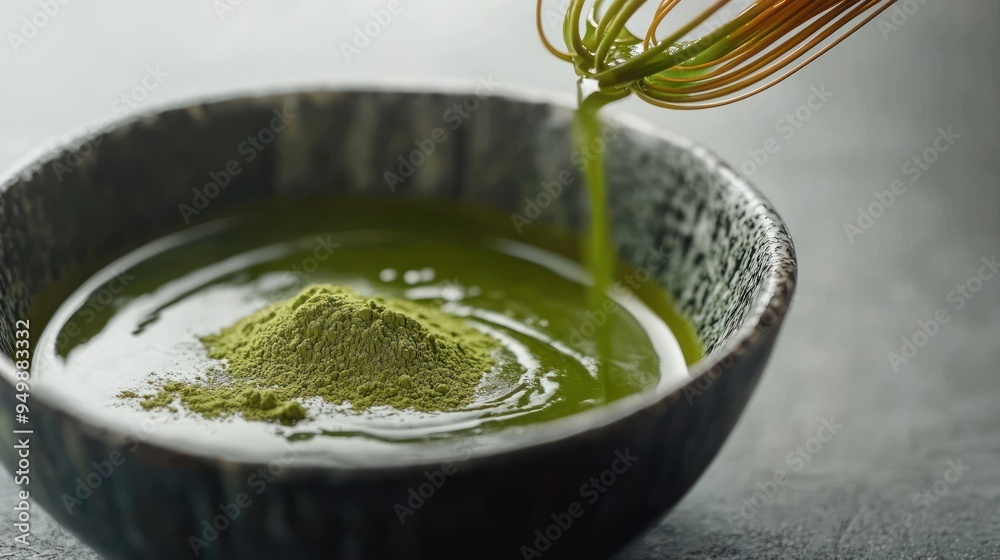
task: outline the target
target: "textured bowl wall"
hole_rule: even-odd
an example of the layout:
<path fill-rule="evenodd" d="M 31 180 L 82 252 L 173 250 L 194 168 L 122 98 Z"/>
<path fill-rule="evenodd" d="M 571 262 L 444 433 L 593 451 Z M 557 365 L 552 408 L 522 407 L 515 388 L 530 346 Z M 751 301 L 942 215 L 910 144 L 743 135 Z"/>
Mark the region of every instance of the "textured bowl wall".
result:
<path fill-rule="evenodd" d="M 670 257 L 657 276 L 695 326 L 710 355 L 694 367 L 692 384 L 669 393 L 651 393 L 525 434 L 522 444 L 502 452 L 473 452 L 419 512 L 401 525 L 393 507 L 448 457 L 390 468 L 352 469 L 292 464 L 199 554 L 201 558 L 518 558 L 571 502 L 581 502 L 580 485 L 609 468 L 620 450 L 640 458 L 543 552 L 544 557 L 588 558 L 609 555 L 658 519 L 683 496 L 714 457 L 746 403 L 772 347 L 794 285 L 795 255 L 783 224 L 763 198 L 702 150 L 628 122 L 608 131 L 609 185 L 618 250 L 626 260 L 640 267 L 650 248 L 665 247 Z M 12 468 L 13 329 L 42 291 L 78 267 L 92 267 L 165 233 L 249 202 L 321 195 L 440 198 L 467 202 L 525 216 L 525 199 L 540 200 L 541 185 L 567 171 L 573 182 L 543 210 L 537 220 L 581 229 L 587 222 L 586 198 L 570 143 L 571 109 L 524 97 L 378 91 L 319 91 L 230 100 L 168 111 L 134 120 L 41 158 L 0 185 L 0 401 L 0 454 L 7 469 Z M 67 527 L 100 551 L 114 558 L 193 558 L 190 535 L 202 535 L 203 521 L 219 514 L 218 503 L 231 503 L 262 464 L 189 454 L 169 445 L 123 440 L 122 433 L 89 425 L 40 393 L 33 396 L 32 497 Z M 61 497 L 74 492 L 79 479 L 117 451 L 126 459 L 82 505 L 67 510 Z M 407 180 L 391 187 L 384 173 L 399 170 L 399 157 L 434 135 L 437 128 L 447 137 Z M 241 162 L 241 171 L 211 200 L 196 200 L 194 194 L 233 159 Z M 247 136 L 266 128 L 281 128 L 272 142 L 245 164 Z"/>

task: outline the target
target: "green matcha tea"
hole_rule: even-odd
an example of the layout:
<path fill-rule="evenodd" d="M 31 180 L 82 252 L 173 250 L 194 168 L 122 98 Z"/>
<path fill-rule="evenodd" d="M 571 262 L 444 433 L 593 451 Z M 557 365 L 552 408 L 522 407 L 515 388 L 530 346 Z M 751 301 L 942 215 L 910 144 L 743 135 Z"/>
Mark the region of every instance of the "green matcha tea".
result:
<path fill-rule="evenodd" d="M 500 351 L 500 342 L 473 327 L 466 319 L 450 315 L 435 306 L 398 299 L 366 299 L 352 289 L 328 285 L 313 285 L 289 300 L 272 304 L 213 335 L 202 337 L 210 358 L 226 361 L 227 382 L 215 384 L 167 383 L 160 392 L 143 398 L 143 408 L 169 407 L 178 396 L 185 408 L 208 417 L 239 413 L 245 418 L 277 421 L 289 425 L 307 417 L 299 398 L 319 397 L 328 402 L 346 404 L 363 411 L 381 405 L 429 412 L 455 410 L 474 403 L 476 390 L 485 373 L 498 366 L 494 355 Z M 135 398 L 134 391 L 124 398 Z"/>
<path fill-rule="evenodd" d="M 507 217 L 444 203 L 332 201 L 267 205 L 184 230 L 133 251 L 89 278 L 73 295 L 51 293 L 36 307 L 34 320 L 46 325 L 35 364 L 38 382 L 49 390 L 72 394 L 97 414 L 138 424 L 150 416 L 169 433 L 204 432 L 215 438 L 239 438 L 255 432 L 297 441 L 322 436 L 401 441 L 493 431 L 566 417 L 663 383 L 674 385 L 688 377 L 686 364 L 698 358 L 698 346 L 685 322 L 674 313 L 663 290 L 624 268 L 603 299 L 594 299 L 591 280 L 577 257 L 581 239 L 537 226 L 529 237 L 516 235 Z M 653 272 L 665 259 L 661 250 L 651 247 L 645 265 Z"/>

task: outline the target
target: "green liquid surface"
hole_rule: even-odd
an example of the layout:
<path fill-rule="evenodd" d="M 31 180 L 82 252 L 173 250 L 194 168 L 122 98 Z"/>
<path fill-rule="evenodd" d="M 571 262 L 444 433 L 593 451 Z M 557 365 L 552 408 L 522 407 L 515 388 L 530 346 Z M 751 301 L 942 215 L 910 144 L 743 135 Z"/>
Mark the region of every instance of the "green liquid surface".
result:
<path fill-rule="evenodd" d="M 151 417 L 161 433 L 180 439 L 193 434 L 207 443 L 250 445 L 242 439 L 254 435 L 284 441 L 329 441 L 408 442 L 514 429 L 571 415 L 661 384 L 678 385 L 688 378 L 686 363 L 698 358 L 698 346 L 682 319 L 674 313 L 664 292 L 650 282 L 628 290 L 606 290 L 600 301 L 595 299 L 592 279 L 576 257 L 582 240 L 564 233 L 537 228 L 531 238 L 515 235 L 507 217 L 444 202 L 412 203 L 338 200 L 325 202 L 270 204 L 181 231 L 131 252 L 94 275 L 72 294 L 50 293 L 36 309 L 36 320 L 45 326 L 34 367 L 40 389 L 68 395 L 88 412 L 112 423 L 138 426 Z M 198 337 L 217 332 L 270 303 L 288 298 L 316 282 L 348 286 L 363 294 L 419 301 L 463 318 L 501 343 L 496 366 L 485 374 L 472 404 L 454 411 L 428 412 L 381 407 L 356 412 L 349 404 L 302 399 L 310 417 L 292 426 L 249 421 L 237 416 L 208 420 L 177 405 L 173 409 L 143 410 L 135 399 L 120 399 L 120 393 L 144 395 L 168 381 L 196 382 L 227 365 L 209 358 Z M 63 302 L 53 314 L 43 302 Z"/>

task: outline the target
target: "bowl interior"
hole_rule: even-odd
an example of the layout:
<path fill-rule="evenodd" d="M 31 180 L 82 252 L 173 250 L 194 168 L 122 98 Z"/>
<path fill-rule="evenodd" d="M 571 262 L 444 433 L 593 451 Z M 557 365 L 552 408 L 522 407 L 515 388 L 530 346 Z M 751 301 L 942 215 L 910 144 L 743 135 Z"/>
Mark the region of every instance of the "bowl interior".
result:
<path fill-rule="evenodd" d="M 488 207 L 511 216 L 511 235 L 540 223 L 582 231 L 588 220 L 587 196 L 580 176 L 588 157 L 606 156 L 616 248 L 625 261 L 640 268 L 651 249 L 664 251 L 667 263 L 655 272 L 655 279 L 672 295 L 676 308 L 691 321 L 707 356 L 692 368 L 695 375 L 703 374 L 779 320 L 787 305 L 794 276 L 794 255 L 788 234 L 767 201 L 705 151 L 631 121 L 608 121 L 603 139 L 587 154 L 574 151 L 570 139 L 573 109 L 542 100 L 480 91 L 467 94 L 363 90 L 286 93 L 228 100 L 163 111 L 77 138 L 64 150 L 52 152 L 0 184 L 0 339 L 11 342 L 15 325 L 50 286 L 84 270 L 93 270 L 119 255 L 166 232 L 196 224 L 241 205 L 279 198 L 346 196 L 394 198 L 440 198 Z M 4 379 L 13 380 L 12 348 L 4 343 L 0 366 Z"/>

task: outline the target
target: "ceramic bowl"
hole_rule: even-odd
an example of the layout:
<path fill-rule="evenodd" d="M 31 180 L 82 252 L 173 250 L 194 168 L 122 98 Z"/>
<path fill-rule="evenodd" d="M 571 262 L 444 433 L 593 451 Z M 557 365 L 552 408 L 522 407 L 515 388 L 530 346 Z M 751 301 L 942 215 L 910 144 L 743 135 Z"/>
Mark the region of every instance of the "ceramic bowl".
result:
<path fill-rule="evenodd" d="M 687 384 L 652 389 L 587 412 L 509 434 L 494 444 L 465 448 L 416 445 L 384 464 L 349 466 L 319 458 L 274 468 L 268 461 L 186 448 L 183 442 L 127 438 L 124 426 L 100 425 L 40 386 L 31 394 L 30 425 L 15 425 L 15 329 L 41 295 L 74 271 L 96 267 L 165 233 L 248 203 L 312 196 L 436 198 L 489 207 L 505 214 L 525 214 L 529 200 L 546 207 L 530 219 L 579 231 L 589 219 L 585 189 L 570 185 L 556 196 L 542 197 L 543 185 L 561 177 L 579 186 L 579 157 L 569 144 L 573 107 L 534 93 L 361 87 L 347 90 L 320 89 L 237 97 L 157 111 L 78 136 L 32 159 L 0 182 L 0 402 L 0 458 L 11 472 L 18 465 L 13 430 L 32 429 L 30 496 L 68 529 L 107 558 L 165 559 L 378 558 L 598 558 L 610 555 L 658 521 L 684 496 L 716 455 L 751 395 L 775 342 L 795 285 L 796 261 L 790 235 L 768 201 L 705 149 L 631 119 L 617 119 L 599 150 L 607 153 L 610 199 L 617 249 L 624 260 L 640 267 L 650 247 L 666 247 L 668 261 L 655 275 L 703 341 L 706 357 L 692 366 Z M 270 145 L 196 216 L 179 209 L 207 179 L 207 172 L 230 160 L 250 133 L 281 126 Z M 438 128 L 447 136 L 404 182 L 391 185 L 385 176 Z M 232 519 L 217 519 L 245 488 L 249 477 L 270 467 L 281 472 Z M 64 497 L 112 457 L 116 466 L 80 505 L 67 509 Z M 427 489 L 428 477 L 448 467 L 447 480 L 402 523 L 394 506 Z M 225 528 L 206 532 L 207 522 Z"/>

